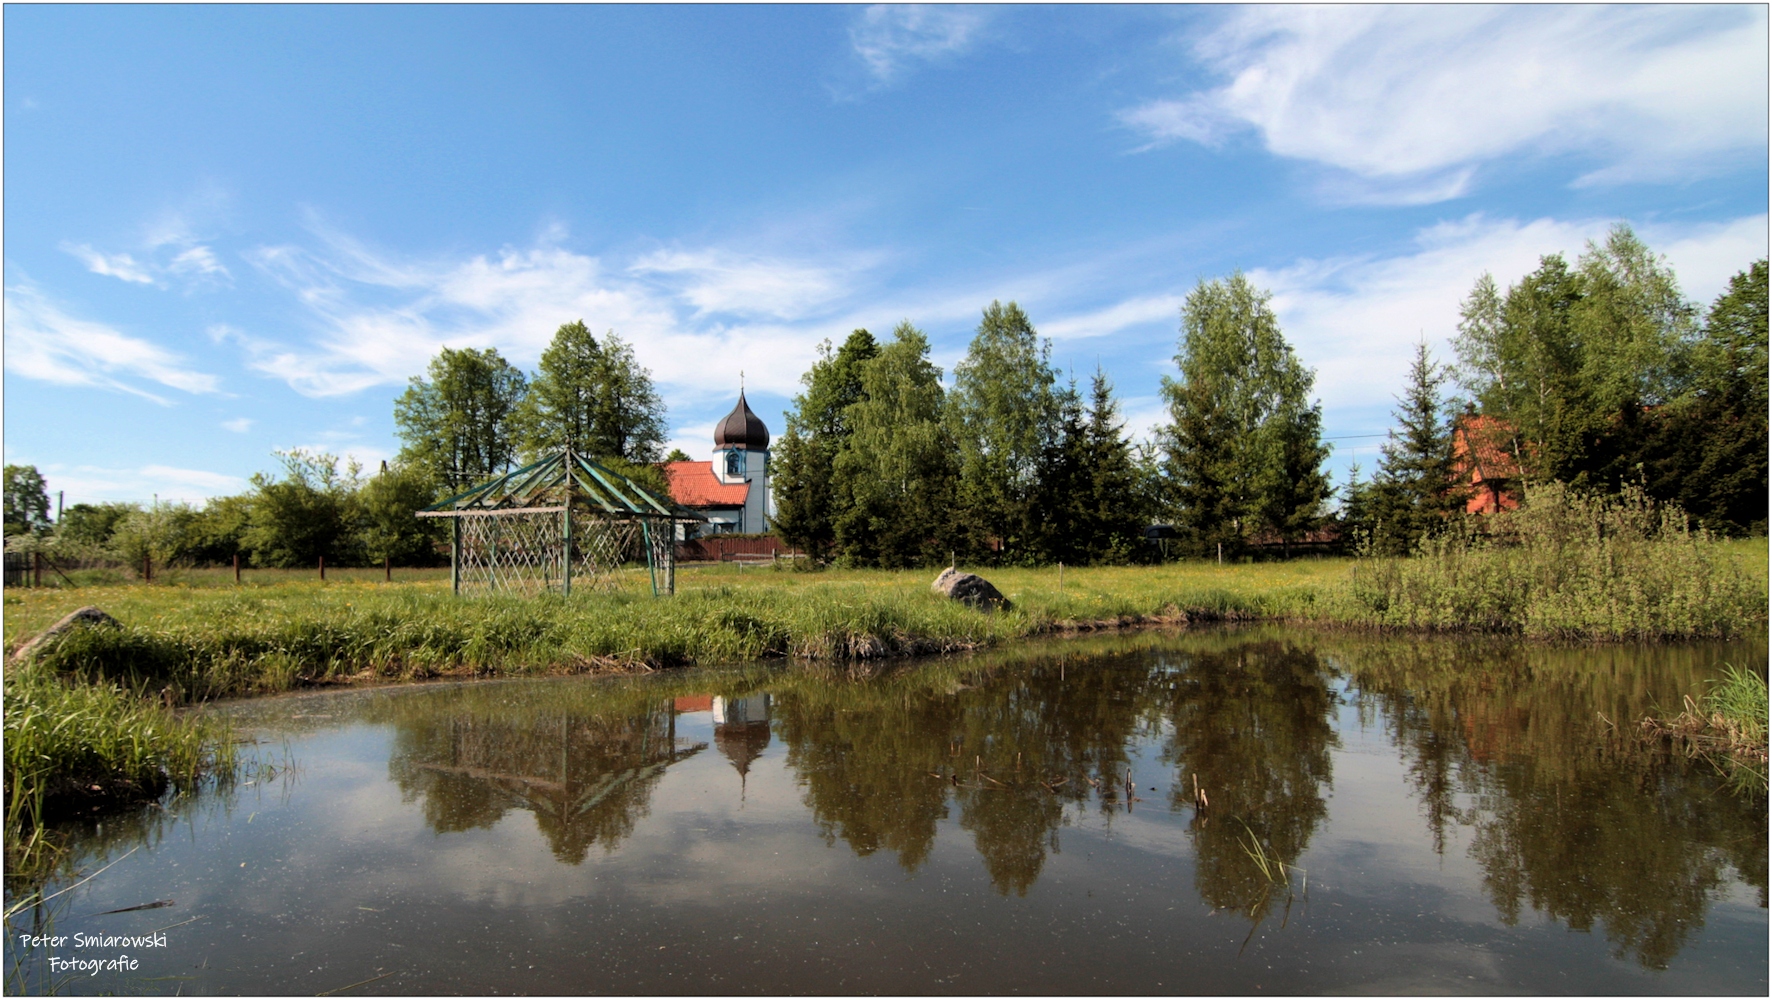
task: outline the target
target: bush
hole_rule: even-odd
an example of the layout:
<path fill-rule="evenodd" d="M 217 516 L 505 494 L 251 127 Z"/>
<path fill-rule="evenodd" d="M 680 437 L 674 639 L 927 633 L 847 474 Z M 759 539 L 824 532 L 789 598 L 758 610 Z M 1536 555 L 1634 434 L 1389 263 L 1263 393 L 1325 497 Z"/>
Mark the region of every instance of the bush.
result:
<path fill-rule="evenodd" d="M 1744 624 L 1766 620 L 1766 590 L 1739 569 L 1708 532 L 1691 530 L 1684 514 L 1672 506 L 1657 506 L 1634 487 L 1612 497 L 1586 495 L 1559 483 L 1529 487 L 1522 508 L 1466 524 L 1465 530 L 1423 542 L 1412 559 L 1364 559 L 1354 570 L 1349 584 L 1356 617 L 1387 626 L 1447 631 L 1466 630 L 1523 634 L 1532 637 L 1627 639 L 1722 637 L 1738 633 Z"/>

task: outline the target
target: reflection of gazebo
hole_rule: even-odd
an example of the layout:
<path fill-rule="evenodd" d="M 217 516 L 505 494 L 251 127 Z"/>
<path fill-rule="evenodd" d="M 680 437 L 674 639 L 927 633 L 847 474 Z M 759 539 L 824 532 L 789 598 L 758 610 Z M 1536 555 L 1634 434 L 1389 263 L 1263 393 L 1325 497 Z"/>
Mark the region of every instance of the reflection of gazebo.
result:
<path fill-rule="evenodd" d="M 636 816 L 644 814 L 652 787 L 668 767 L 697 754 L 708 745 L 676 737 L 674 712 L 653 710 L 636 718 L 569 715 L 518 725 L 468 719 L 455 720 L 433 741 L 424 741 L 396 759 L 395 772 L 411 775 L 444 814 L 450 798 L 483 799 L 492 819 L 512 805 L 530 811 L 560 857 L 576 864 L 589 844 L 600 842 L 612 848 L 630 833 Z M 435 777 L 420 781 L 421 772 Z"/>
<path fill-rule="evenodd" d="M 730 760 L 741 776 L 741 795 L 751 762 L 760 757 L 770 740 L 770 727 L 769 720 L 770 698 L 765 692 L 734 699 L 713 698 L 714 740 L 721 753 Z"/>
<path fill-rule="evenodd" d="M 645 561 L 654 595 L 674 593 L 675 523 L 701 521 L 700 516 L 668 505 L 628 478 L 567 449 L 418 511 L 416 516 L 452 519 L 452 589 L 459 594 L 464 587 L 528 593 L 555 589 L 569 595 L 575 578 L 596 587 L 615 587 L 623 563 Z"/>

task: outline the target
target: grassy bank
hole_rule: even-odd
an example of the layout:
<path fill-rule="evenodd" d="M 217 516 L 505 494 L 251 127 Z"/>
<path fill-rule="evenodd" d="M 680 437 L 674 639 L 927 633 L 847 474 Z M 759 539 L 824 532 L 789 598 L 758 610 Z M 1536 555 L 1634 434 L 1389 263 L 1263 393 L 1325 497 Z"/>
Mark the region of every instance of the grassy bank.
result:
<path fill-rule="evenodd" d="M 1348 571 L 1344 560 L 1230 567 L 1204 565 L 1066 570 L 1061 584 L 1057 570 L 1002 570 L 989 575 L 1014 601 L 1009 612 L 982 613 L 945 600 L 930 591 L 931 571 L 805 573 L 713 566 L 683 569 L 676 598 L 655 601 L 636 578 L 627 590 L 562 596 L 454 598 L 443 580 L 389 585 L 372 581 L 302 581 L 241 587 L 133 586 L 8 594 L 7 639 L 10 649 L 79 604 L 95 604 L 123 621 L 125 628 L 75 631 L 56 643 L 39 662 L 62 677 L 113 680 L 182 702 L 222 696 L 268 692 L 347 677 L 415 678 L 462 672 L 520 673 L 722 662 L 778 657 L 847 659 L 971 649 L 1066 628 L 1101 628 L 1152 620 L 1313 617 L 1314 604 Z"/>
<path fill-rule="evenodd" d="M 52 822 L 155 800 L 170 786 L 188 788 L 209 777 L 233 773 L 236 749 L 224 723 L 205 717 L 180 715 L 154 699 L 107 682 L 90 683 L 58 677 L 40 666 L 9 670 L 5 680 L 4 757 L 5 761 L 6 867 L 9 874 L 44 870 L 56 863 L 56 840 L 45 832 Z"/>
<path fill-rule="evenodd" d="M 930 592 L 933 570 L 812 572 L 720 565 L 682 568 L 676 597 L 654 600 L 640 572 L 616 590 L 535 597 L 454 597 L 443 573 L 409 571 L 388 584 L 374 571 L 318 575 L 254 573 L 235 586 L 231 571 L 168 573 L 157 584 L 7 591 L 5 625 L 8 651 L 80 605 L 96 605 L 123 622 L 120 628 L 77 628 L 7 674 L 8 823 L 35 824 L 52 802 L 80 803 L 82 794 L 145 795 L 226 761 L 217 734 L 171 715 L 169 706 L 332 682 L 459 675 L 603 671 L 783 658 L 842 661 L 976 649 L 1038 635 L 1157 622 L 1265 620 L 1347 627 L 1594 640 L 1723 638 L 1765 632 L 1767 592 L 1766 539 L 1720 543 L 1631 498 L 1595 500 L 1553 489 L 1535 493 L 1525 510 L 1484 520 L 1480 533 L 1440 540 L 1409 559 L 1320 559 L 1250 564 L 1179 563 L 1153 567 L 994 569 L 985 573 L 1013 602 L 1004 612 L 975 611 Z"/>
<path fill-rule="evenodd" d="M 1592 547 L 1449 543 L 1409 560 L 1318 559 L 1246 565 L 1183 563 L 1149 567 L 986 570 L 1014 604 L 1008 612 L 980 612 L 944 600 L 929 590 L 932 571 L 833 571 L 810 573 L 720 565 L 683 568 L 676 598 L 654 600 L 637 573 L 626 589 L 562 596 L 454 598 L 442 578 L 387 584 L 374 579 L 298 580 L 241 585 L 160 585 L 7 592 L 6 639 L 10 650 L 76 606 L 94 603 L 122 621 L 125 628 L 76 630 L 38 657 L 38 667 L 70 680 L 121 684 L 173 703 L 275 691 L 345 679 L 410 679 L 452 674 L 573 672 L 776 658 L 859 659 L 973 649 L 1042 634 L 1162 621 L 1269 620 L 1342 626 L 1594 639 L 1720 638 L 1765 628 L 1766 541 L 1721 543 L 1678 533 L 1646 540 L 1614 532 Z"/>

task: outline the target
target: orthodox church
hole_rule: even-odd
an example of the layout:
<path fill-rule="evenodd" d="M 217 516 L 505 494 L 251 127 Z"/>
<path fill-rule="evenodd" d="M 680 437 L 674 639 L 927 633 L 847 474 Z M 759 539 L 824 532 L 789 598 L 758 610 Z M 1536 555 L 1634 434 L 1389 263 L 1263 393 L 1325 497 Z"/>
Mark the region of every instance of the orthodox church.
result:
<path fill-rule="evenodd" d="M 735 533 L 759 533 L 769 530 L 768 466 L 770 435 L 764 423 L 749 408 L 742 389 L 736 407 L 715 426 L 712 462 L 689 460 L 663 464 L 675 502 L 707 517 L 708 523 L 698 534 Z"/>

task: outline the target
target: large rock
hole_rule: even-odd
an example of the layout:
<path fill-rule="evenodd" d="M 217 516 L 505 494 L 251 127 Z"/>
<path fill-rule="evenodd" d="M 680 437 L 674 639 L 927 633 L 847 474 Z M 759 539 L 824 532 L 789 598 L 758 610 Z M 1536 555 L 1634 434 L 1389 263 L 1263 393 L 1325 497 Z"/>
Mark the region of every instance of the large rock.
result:
<path fill-rule="evenodd" d="M 15 663 L 23 663 L 57 637 L 77 627 L 121 627 L 120 623 L 114 618 L 95 606 L 85 606 L 70 613 L 20 648 L 13 658 Z"/>
<path fill-rule="evenodd" d="M 961 572 L 951 566 L 942 572 L 932 584 L 932 589 L 954 600 L 960 601 L 976 608 L 1000 609 L 1009 607 L 1009 601 L 987 580 L 974 574 Z"/>

